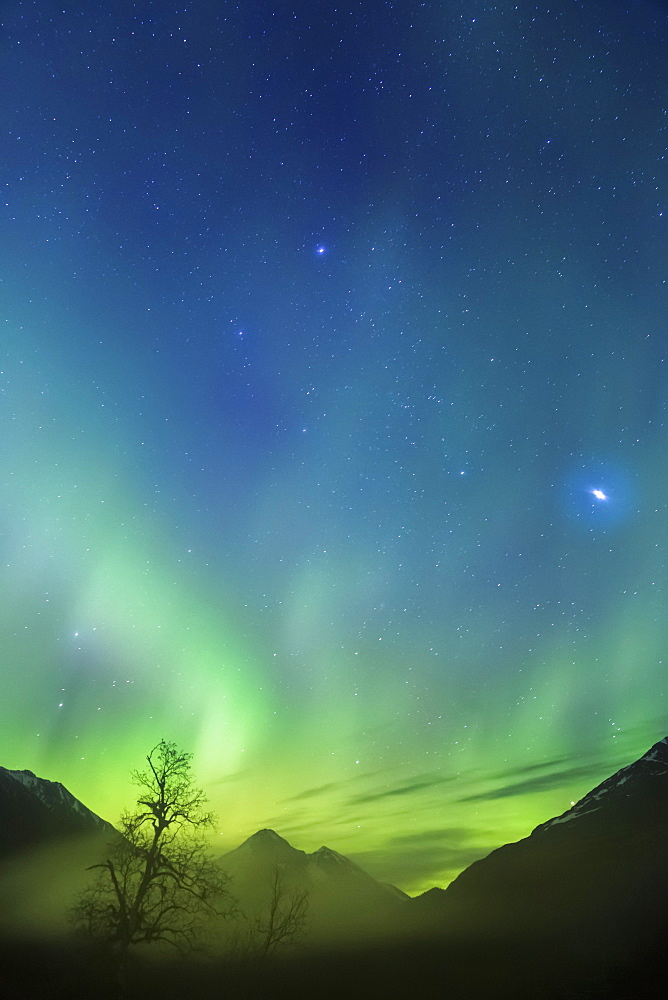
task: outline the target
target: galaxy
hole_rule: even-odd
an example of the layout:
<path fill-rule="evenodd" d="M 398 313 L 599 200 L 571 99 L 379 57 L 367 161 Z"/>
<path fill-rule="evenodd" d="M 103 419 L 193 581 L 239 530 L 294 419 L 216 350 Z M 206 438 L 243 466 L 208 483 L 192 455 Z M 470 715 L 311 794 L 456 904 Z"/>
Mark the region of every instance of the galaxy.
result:
<path fill-rule="evenodd" d="M 1 765 L 55 780 L 112 823 L 135 798 L 128 774 L 162 738 L 186 747 L 218 818 L 216 849 L 227 850 L 266 826 L 308 852 L 325 843 L 411 894 L 448 882 L 472 860 L 529 832 L 668 734 L 667 503 L 668 309 L 666 275 L 667 17 L 661 3 L 452 0 L 446 4 L 361 0 L 340 4 L 145 0 L 89 6 L 8 0 L 1 14 L 0 535 Z"/>

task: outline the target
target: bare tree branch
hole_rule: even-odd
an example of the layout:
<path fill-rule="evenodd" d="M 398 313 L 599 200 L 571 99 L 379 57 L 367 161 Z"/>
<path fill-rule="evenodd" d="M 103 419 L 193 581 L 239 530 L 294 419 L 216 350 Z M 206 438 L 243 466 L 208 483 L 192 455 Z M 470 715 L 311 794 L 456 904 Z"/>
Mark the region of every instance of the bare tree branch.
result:
<path fill-rule="evenodd" d="M 79 897 L 72 911 L 73 922 L 88 934 L 115 945 L 124 966 L 129 947 L 140 943 L 162 941 L 182 950 L 194 947 L 201 929 L 204 912 L 226 915 L 233 909 L 228 876 L 211 860 L 204 835 L 213 822 L 212 814 L 205 811 L 206 800 L 202 791 L 194 786 L 191 771 L 192 755 L 179 750 L 174 743 L 162 740 L 147 756 L 148 769 L 132 773 L 133 782 L 141 788 L 136 811 L 123 813 L 120 825 L 121 836 L 111 845 L 109 857 L 91 868 L 96 874 L 91 884 Z"/>
<path fill-rule="evenodd" d="M 252 924 L 252 938 L 263 955 L 272 954 L 276 949 L 289 943 L 293 943 L 301 937 L 305 930 L 308 916 L 309 896 L 308 890 L 290 889 L 286 886 L 281 869 L 276 865 L 271 879 L 269 900 L 266 911 L 255 918 Z"/>

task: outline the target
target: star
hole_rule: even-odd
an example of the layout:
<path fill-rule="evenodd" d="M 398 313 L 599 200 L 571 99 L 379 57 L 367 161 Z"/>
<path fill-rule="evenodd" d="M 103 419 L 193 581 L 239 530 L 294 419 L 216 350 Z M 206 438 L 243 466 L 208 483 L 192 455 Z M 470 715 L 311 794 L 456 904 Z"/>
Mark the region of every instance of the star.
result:
<path fill-rule="evenodd" d="M 593 496 L 597 499 L 602 501 L 608 499 L 608 497 L 602 490 L 598 489 L 594 489 L 590 491 Z"/>

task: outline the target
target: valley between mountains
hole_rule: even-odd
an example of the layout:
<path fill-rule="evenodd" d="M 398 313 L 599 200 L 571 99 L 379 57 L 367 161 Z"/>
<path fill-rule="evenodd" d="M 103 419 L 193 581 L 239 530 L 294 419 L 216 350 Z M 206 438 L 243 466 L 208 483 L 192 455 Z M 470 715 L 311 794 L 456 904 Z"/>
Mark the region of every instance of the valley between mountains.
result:
<path fill-rule="evenodd" d="M 668 737 L 594 788 L 563 815 L 545 821 L 520 842 L 506 844 L 468 867 L 444 890 L 440 886 L 413 898 L 391 884 L 382 884 L 330 846 L 308 853 L 291 844 L 276 831 L 263 829 L 215 861 L 229 875 L 237 912 L 247 921 L 258 920 L 270 901 L 272 880 L 280 882 L 281 901 L 300 900 L 300 925 L 269 960 L 249 962 L 249 949 L 240 948 L 241 934 L 233 917 L 226 923 L 206 963 L 172 965 L 166 981 L 167 960 L 148 963 L 160 981 L 160 995 L 172 995 L 180 976 L 189 975 L 204 983 L 214 968 L 247 991 L 235 995 L 261 996 L 269 978 L 275 996 L 658 997 L 668 921 Z M 86 869 L 102 855 L 108 838 L 119 835 L 58 783 L 41 779 L 29 771 L 0 770 L 0 921 L 4 941 L 0 981 L 26 995 L 56 996 L 78 948 L 67 921 L 73 895 L 86 883 Z M 17 963 L 17 955 L 41 955 L 51 969 L 52 995 L 41 977 L 40 962 Z M 101 973 L 89 954 L 79 969 L 93 979 Z M 146 967 L 140 955 L 136 988 L 145 983 Z"/>

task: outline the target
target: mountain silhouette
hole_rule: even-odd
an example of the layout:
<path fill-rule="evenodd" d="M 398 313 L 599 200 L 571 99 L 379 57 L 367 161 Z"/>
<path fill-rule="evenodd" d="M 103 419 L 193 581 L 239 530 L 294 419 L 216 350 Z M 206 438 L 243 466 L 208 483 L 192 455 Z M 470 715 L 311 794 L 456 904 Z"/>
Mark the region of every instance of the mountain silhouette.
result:
<path fill-rule="evenodd" d="M 9 770 L 0 766 L 0 859 L 24 849 L 62 837 L 80 834 L 115 833 L 114 828 L 89 809 L 69 792 L 62 784 L 38 777 L 30 770 Z"/>
<path fill-rule="evenodd" d="M 478 939 L 548 941 L 579 959 L 596 953 L 604 964 L 625 955 L 653 954 L 667 931 L 666 904 L 668 897 L 668 737 L 653 746 L 647 753 L 600 784 L 564 813 L 538 826 L 527 838 L 504 846 L 466 868 L 445 890 L 434 889 L 411 901 L 412 910 L 435 935 L 454 934 Z"/>
<path fill-rule="evenodd" d="M 359 939 L 389 928 L 401 915 L 403 903 L 408 897 L 397 888 L 380 883 L 349 859 L 324 845 L 310 854 L 295 848 L 273 830 L 263 829 L 252 835 L 237 848 L 220 858 L 219 863 L 233 878 L 233 890 L 243 911 L 249 914 L 261 913 L 267 906 L 275 873 L 279 874 L 285 894 L 309 893 L 308 940 L 324 940 Z"/>
<path fill-rule="evenodd" d="M 243 946 L 236 953 L 219 937 L 220 975 L 236 976 L 236 996 L 453 996 L 461 1000 L 598 998 L 608 1000 L 655 1000 L 664 994 L 668 885 L 668 737 L 604 781 L 564 813 L 539 825 L 528 837 L 494 851 L 462 872 L 446 889 L 434 888 L 414 899 L 374 879 L 351 860 L 324 845 L 311 853 L 296 848 L 273 830 L 261 829 L 218 861 L 232 876 L 232 891 L 239 903 L 238 920 L 226 922 L 242 944 L 268 911 L 277 877 L 285 900 L 308 894 L 308 930 L 286 953 L 291 961 L 268 965 L 243 960 Z M 52 930 L 66 940 L 66 913 L 78 880 L 87 878 L 86 865 L 96 863 L 113 829 L 57 783 L 38 778 L 32 772 L 0 770 L 0 923 L 4 936 L 33 933 L 45 941 Z M 160 995 L 166 997 L 193 991 L 165 972 Z M 183 966 L 185 976 L 204 976 L 203 967 Z M 212 992 L 202 979 L 198 996 Z M 7 944 L 5 959 L 15 955 L 15 946 Z"/>
<path fill-rule="evenodd" d="M 69 931 L 68 911 L 75 895 L 89 880 L 87 867 L 97 862 L 111 839 L 119 835 L 112 826 L 89 809 L 60 783 L 37 777 L 31 770 L 11 770 L 0 767 L 0 928 L 2 935 L 27 935 L 31 937 L 66 935 Z"/>

